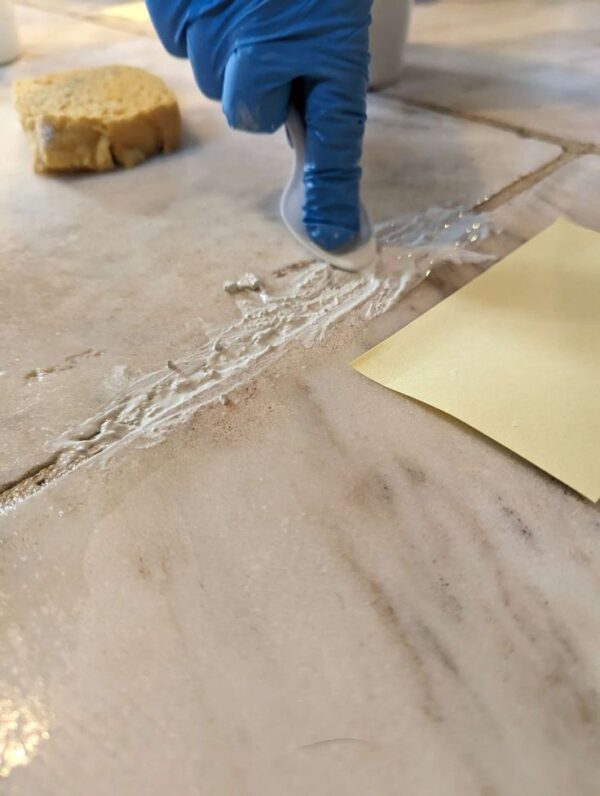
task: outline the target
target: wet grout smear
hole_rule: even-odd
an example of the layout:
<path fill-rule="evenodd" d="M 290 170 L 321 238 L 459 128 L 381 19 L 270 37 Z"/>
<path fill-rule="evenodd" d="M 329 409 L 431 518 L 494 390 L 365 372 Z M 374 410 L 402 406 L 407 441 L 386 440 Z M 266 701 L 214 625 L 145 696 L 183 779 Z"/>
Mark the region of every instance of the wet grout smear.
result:
<path fill-rule="evenodd" d="M 67 356 L 61 364 L 45 368 L 35 368 L 24 376 L 26 381 L 41 381 L 54 374 L 64 372 L 73 369 L 83 360 L 102 356 L 103 352 L 92 349 L 88 349 L 80 353 Z"/>
<path fill-rule="evenodd" d="M 186 422 L 201 408 L 218 403 L 227 406 L 227 395 L 251 381 L 268 366 L 280 359 L 293 343 L 310 347 L 319 343 L 336 323 L 352 314 L 366 322 L 384 313 L 427 277 L 433 268 L 444 263 L 481 263 L 493 258 L 468 248 L 490 235 L 491 227 L 487 217 L 457 209 L 433 208 L 422 214 L 400 217 L 379 227 L 377 233 L 380 250 L 379 262 L 373 271 L 353 274 L 333 269 L 323 262 L 306 262 L 283 277 L 277 275 L 273 286 L 261 283 L 260 290 L 243 289 L 236 300 L 240 316 L 234 324 L 209 330 L 209 341 L 200 348 L 136 380 L 121 394 L 94 416 L 61 435 L 52 447 L 53 461 L 43 482 L 25 478 L 0 494 L 0 513 L 13 507 L 57 478 L 93 459 L 106 460 L 125 445 L 134 442 L 147 446 L 159 442 L 174 428 Z"/>

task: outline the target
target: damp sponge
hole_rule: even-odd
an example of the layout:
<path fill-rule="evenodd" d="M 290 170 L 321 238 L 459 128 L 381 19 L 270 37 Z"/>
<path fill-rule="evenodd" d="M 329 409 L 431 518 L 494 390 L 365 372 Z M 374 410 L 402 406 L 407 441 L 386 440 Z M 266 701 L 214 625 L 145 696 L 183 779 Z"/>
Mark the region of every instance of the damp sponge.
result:
<path fill-rule="evenodd" d="M 181 119 L 176 97 L 159 78 L 141 69 L 127 66 L 107 66 L 96 68 L 87 68 L 17 81 L 14 86 L 15 103 L 24 129 L 30 133 L 34 143 L 36 171 L 75 171 L 79 170 L 106 171 L 116 166 L 133 167 L 155 153 L 175 151 L 180 143 Z"/>

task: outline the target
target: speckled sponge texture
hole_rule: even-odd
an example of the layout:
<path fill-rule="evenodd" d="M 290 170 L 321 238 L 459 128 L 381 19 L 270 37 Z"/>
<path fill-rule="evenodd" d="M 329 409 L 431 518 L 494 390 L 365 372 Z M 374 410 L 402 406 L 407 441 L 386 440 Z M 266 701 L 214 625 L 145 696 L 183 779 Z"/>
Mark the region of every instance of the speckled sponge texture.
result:
<path fill-rule="evenodd" d="M 152 155 L 162 152 L 168 153 L 177 149 L 180 143 L 181 117 L 176 97 L 161 79 L 139 68 L 115 65 L 96 68 L 77 69 L 66 72 L 16 81 L 14 87 L 15 103 L 25 130 L 31 135 L 34 145 L 36 171 L 106 171 L 119 166 L 134 167 Z"/>

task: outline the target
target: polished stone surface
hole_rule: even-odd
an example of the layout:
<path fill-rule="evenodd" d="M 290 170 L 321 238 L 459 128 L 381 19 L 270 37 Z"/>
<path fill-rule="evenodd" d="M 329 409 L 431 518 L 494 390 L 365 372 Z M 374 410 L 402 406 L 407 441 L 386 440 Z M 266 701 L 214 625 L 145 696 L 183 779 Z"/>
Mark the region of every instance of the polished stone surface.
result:
<path fill-rule="evenodd" d="M 590 145 L 600 145 L 600 60 L 598 56 L 598 39 L 600 35 L 600 5 L 594 0 L 568 0 L 517 2 L 513 0 L 444 0 L 438 4 L 420 5 L 415 9 L 406 66 L 401 81 L 391 92 L 398 96 L 499 122 L 540 134 L 563 138 L 571 142 Z"/>
<path fill-rule="evenodd" d="M 600 779 L 599 563 L 600 510 L 494 443 L 434 411 L 375 385 L 352 370 L 349 361 L 474 277 L 483 265 L 442 266 L 388 312 L 369 323 L 357 311 L 308 347 L 295 345 L 232 395 L 230 404 L 205 407 L 161 443 L 145 449 L 143 439 L 67 474 L 0 516 L 0 792 L 9 796 L 163 796 L 259 796 L 438 796 L 596 796 Z M 224 280 L 254 269 L 275 294 L 309 269 L 299 252 L 278 224 L 275 201 L 290 158 L 283 139 L 248 139 L 226 131 L 215 108 L 199 99 L 183 65 L 163 57 L 152 42 L 64 18 L 65 37 L 96 42 L 77 53 L 47 39 L 48 54 L 0 73 L 1 186 L 0 255 L 3 269 L 0 410 L 3 481 L 45 461 L 46 447 L 72 423 L 97 411 L 131 383 L 131 373 L 146 373 L 198 350 L 212 330 L 238 317 L 239 307 L 221 288 Z M 8 99 L 9 75 L 115 57 L 152 66 L 178 90 L 187 121 L 187 145 L 180 154 L 127 173 L 59 180 L 35 177 Z M 402 107 L 396 100 L 374 99 L 366 161 L 366 200 L 378 220 L 442 205 L 473 205 L 557 156 L 559 149 L 488 127 Z M 579 156 L 530 187 L 523 181 L 497 196 L 492 214 L 498 234 L 477 246 L 499 257 L 563 215 L 600 231 L 600 156 Z M 32 368 L 59 367 L 40 380 L 24 378 Z M 38 27 L 51 16 L 22 11 Z"/>
<path fill-rule="evenodd" d="M 33 6 L 17 4 L 15 6 L 18 29 L 23 48 L 23 56 L 20 60 L 0 68 L 0 86 L 5 87 L 22 72 L 26 74 L 46 71 L 49 57 L 63 57 L 68 61 L 73 58 L 75 65 L 81 57 L 83 44 L 93 51 L 100 46 L 128 40 L 128 36 L 96 24 L 73 20 L 51 8 L 59 4 L 48 3 L 49 8 L 42 12 Z M 38 67 L 39 60 L 43 63 Z"/>
<path fill-rule="evenodd" d="M 476 272 L 471 266 L 444 269 L 371 326 L 343 325 L 319 348 L 298 349 L 236 396 L 230 406 L 208 409 L 155 448 L 125 450 L 105 469 L 92 466 L 76 470 L 1 519 L 4 627 L 0 668 L 15 711 L 29 711 L 46 735 L 30 754 L 32 764 L 13 769 L 5 783 L 6 794 L 163 794 L 390 794 L 512 794 L 593 796 L 599 776 L 600 679 L 596 643 L 600 632 L 598 551 L 600 511 L 553 480 L 467 428 L 367 381 L 348 367 L 351 358 L 423 311 Z M 600 213 L 575 197 L 600 193 L 600 158 L 573 163 L 495 213 L 505 229 L 491 246 L 507 252 L 563 213 L 600 230 Z"/>

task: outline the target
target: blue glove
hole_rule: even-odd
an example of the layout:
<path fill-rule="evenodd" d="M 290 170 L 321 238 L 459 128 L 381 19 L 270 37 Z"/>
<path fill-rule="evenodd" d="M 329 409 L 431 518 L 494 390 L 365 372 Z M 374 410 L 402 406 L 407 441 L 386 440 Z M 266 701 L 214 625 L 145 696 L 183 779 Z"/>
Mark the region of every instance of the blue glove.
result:
<path fill-rule="evenodd" d="M 317 245 L 331 251 L 351 243 L 360 229 L 360 163 L 365 124 L 369 57 L 369 29 L 372 0 L 146 0 L 152 20 L 164 46 L 172 55 L 189 58 L 199 87 L 210 98 L 220 100 L 229 123 L 233 128 L 254 132 L 273 132 L 285 123 L 290 103 L 296 105 L 304 118 L 307 134 L 306 142 L 304 223 L 311 238 Z"/>

